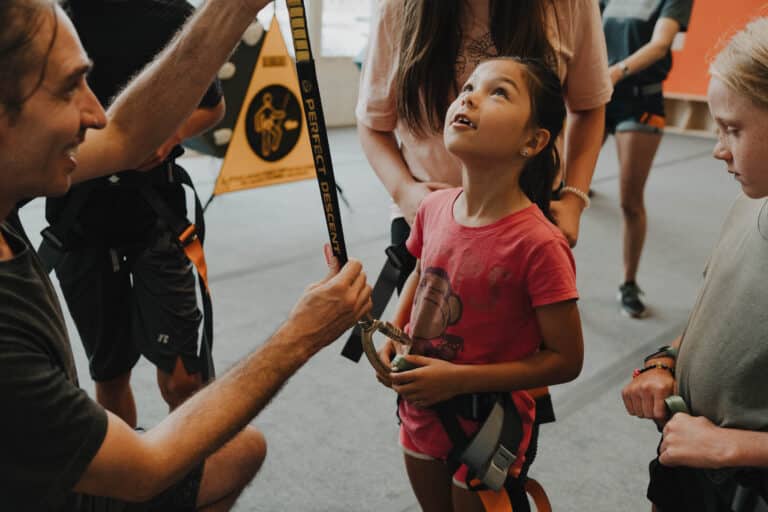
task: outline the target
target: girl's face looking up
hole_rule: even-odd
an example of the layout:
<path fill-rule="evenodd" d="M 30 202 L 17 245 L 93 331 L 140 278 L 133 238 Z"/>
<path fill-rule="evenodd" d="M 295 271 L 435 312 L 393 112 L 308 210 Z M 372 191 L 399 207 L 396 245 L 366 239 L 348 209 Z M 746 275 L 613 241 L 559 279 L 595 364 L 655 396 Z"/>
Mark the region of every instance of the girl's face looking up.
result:
<path fill-rule="evenodd" d="M 531 104 L 524 65 L 509 59 L 500 59 L 485 62 L 479 65 L 464 85 L 460 94 L 448 108 L 444 129 L 444 142 L 449 151 L 463 161 L 471 160 L 508 161 L 522 161 L 521 151 L 527 149 L 531 157 L 536 150 L 537 143 L 530 144 L 535 135 L 529 124 L 531 113 Z"/>
<path fill-rule="evenodd" d="M 708 91 L 708 100 L 711 114 L 717 124 L 718 132 L 718 141 L 713 151 L 714 158 L 721 160 L 727 165 L 727 169 L 741 185 L 742 189 L 746 195 L 752 198 L 768 197 L 768 144 L 765 139 L 768 134 L 768 110 L 735 91 L 716 77 L 712 77 Z"/>

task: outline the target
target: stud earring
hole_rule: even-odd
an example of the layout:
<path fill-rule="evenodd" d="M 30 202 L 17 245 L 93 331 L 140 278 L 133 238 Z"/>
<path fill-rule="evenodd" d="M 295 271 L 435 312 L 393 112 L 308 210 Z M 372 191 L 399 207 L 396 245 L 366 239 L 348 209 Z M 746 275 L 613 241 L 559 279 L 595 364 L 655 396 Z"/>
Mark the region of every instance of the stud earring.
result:
<path fill-rule="evenodd" d="M 522 149 L 520 153 L 523 157 L 528 157 L 529 155 L 529 153 L 527 149 Z"/>

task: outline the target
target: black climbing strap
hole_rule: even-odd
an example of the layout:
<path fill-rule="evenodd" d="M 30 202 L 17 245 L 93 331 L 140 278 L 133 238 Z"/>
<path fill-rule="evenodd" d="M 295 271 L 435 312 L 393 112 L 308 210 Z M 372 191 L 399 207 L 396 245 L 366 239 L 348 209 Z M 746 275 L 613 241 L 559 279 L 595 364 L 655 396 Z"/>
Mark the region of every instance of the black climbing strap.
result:
<path fill-rule="evenodd" d="M 294 45 L 297 71 L 303 103 L 303 108 L 308 128 L 316 174 L 322 200 L 331 248 L 342 266 L 348 261 L 339 208 L 338 197 L 325 122 L 314 61 L 312 55 L 303 0 L 286 0 L 289 13 L 292 37 Z"/>
<path fill-rule="evenodd" d="M 204 363 L 202 370 L 202 376 L 204 383 L 215 379 L 215 369 L 212 355 L 213 339 L 213 318 L 212 303 L 208 284 L 207 269 L 203 248 L 205 236 L 205 224 L 202 204 L 190 177 L 186 170 L 174 163 L 170 162 L 173 182 L 188 186 L 193 192 L 195 201 L 195 222 L 191 223 L 183 216 L 178 214 L 170 208 L 166 202 L 151 184 L 141 187 L 140 192 L 142 196 L 155 212 L 166 224 L 174 235 L 176 242 L 196 268 L 203 311 L 203 328 L 199 355 Z"/>

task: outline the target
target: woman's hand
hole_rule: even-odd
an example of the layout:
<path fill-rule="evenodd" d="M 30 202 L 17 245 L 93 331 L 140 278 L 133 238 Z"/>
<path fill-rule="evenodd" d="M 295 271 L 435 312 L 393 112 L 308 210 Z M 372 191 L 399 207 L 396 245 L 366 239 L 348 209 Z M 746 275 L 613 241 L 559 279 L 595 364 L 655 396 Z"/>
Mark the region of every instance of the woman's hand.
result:
<path fill-rule="evenodd" d="M 414 369 L 390 374 L 391 387 L 406 400 L 418 407 L 425 408 L 454 397 L 461 392 L 457 385 L 459 381 L 457 373 L 459 366 L 444 360 L 413 355 L 404 356 L 407 361 L 420 367 Z"/>
<path fill-rule="evenodd" d="M 641 418 L 646 418 L 661 422 L 667 420 L 667 410 L 663 400 L 674 393 L 675 379 L 668 370 L 657 368 L 645 372 L 634 378 L 622 391 L 622 396 L 627 412 L 631 415 Z"/>
<path fill-rule="evenodd" d="M 667 466 L 683 466 L 697 468 L 708 468 L 712 469 L 726 467 L 736 444 L 735 440 L 730 439 L 733 430 L 718 427 L 705 417 L 694 417 L 684 413 L 677 413 L 668 421 L 663 430 L 663 437 L 659 452 L 659 462 Z"/>
<path fill-rule="evenodd" d="M 571 248 L 575 247 L 578 240 L 580 219 L 585 206 L 583 200 L 574 194 L 568 193 L 564 193 L 560 199 L 551 201 L 550 206 L 551 213 L 558 227 L 566 238 Z"/>
<path fill-rule="evenodd" d="M 620 81 L 624 78 L 624 72 L 620 64 L 618 63 L 609 67 L 609 74 L 611 81 L 614 86 Z"/>

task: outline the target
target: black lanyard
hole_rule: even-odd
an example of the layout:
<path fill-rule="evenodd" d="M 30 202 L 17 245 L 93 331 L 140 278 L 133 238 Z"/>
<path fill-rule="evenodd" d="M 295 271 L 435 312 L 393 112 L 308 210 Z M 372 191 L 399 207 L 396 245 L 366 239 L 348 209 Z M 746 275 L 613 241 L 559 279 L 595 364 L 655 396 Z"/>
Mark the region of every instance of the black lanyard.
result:
<path fill-rule="evenodd" d="M 296 59 L 297 71 L 312 151 L 331 247 L 341 266 L 345 265 L 348 260 L 340 216 L 338 198 L 324 118 L 315 67 L 308 35 L 304 4 L 304 0 L 285 0 L 288 7 Z M 374 320 L 369 313 L 359 323 L 360 328 L 367 332 L 370 343 L 356 342 L 359 347 L 351 351 L 345 348 L 343 355 L 357 362 L 363 350 L 371 363 L 383 373 L 390 370 L 383 367 L 370 338 L 376 330 L 394 339 L 410 342 L 400 330 L 388 323 Z"/>
<path fill-rule="evenodd" d="M 312 54 L 303 0 L 286 0 L 290 19 L 291 31 L 295 52 L 297 71 L 314 164 L 324 210 L 324 215 L 331 247 L 341 266 L 348 261 L 339 208 L 339 204 L 325 121 L 322 107 L 315 65 Z"/>

